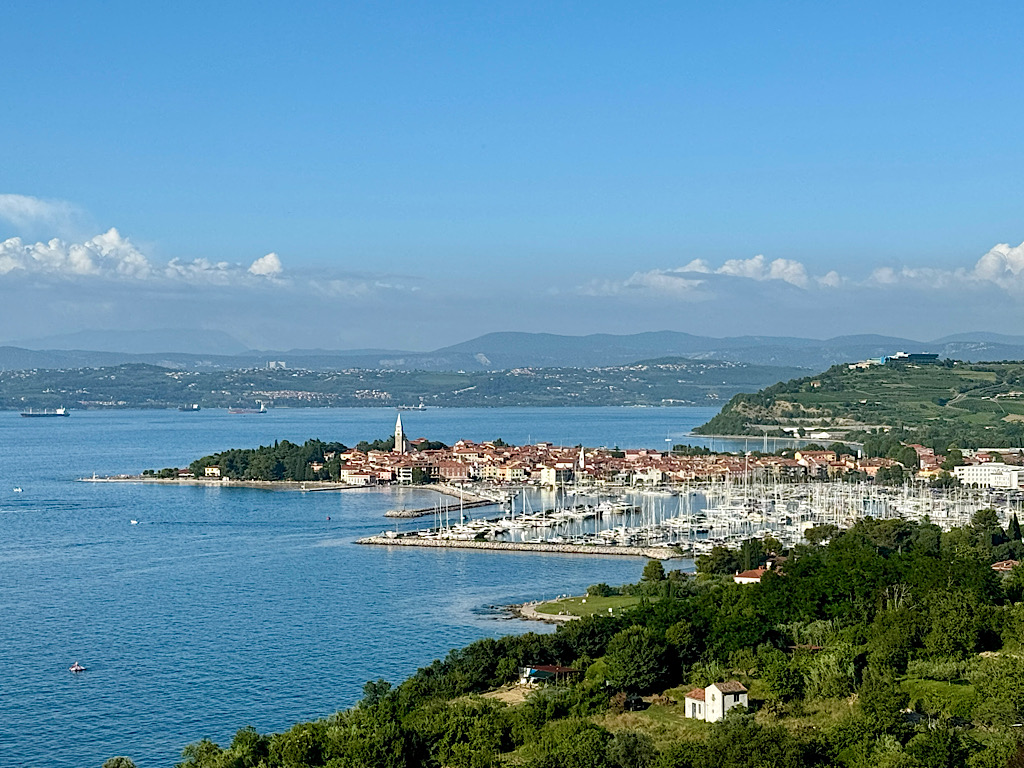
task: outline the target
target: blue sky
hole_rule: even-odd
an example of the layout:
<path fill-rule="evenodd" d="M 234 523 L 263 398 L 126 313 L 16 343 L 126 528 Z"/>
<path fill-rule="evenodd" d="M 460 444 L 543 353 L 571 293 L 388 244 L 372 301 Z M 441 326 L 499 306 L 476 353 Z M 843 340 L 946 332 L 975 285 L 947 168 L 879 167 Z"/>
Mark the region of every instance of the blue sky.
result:
<path fill-rule="evenodd" d="M 428 349 L 496 329 L 582 333 L 670 329 L 719 335 L 757 332 L 824 337 L 849 332 L 880 332 L 929 338 L 964 330 L 1019 331 L 1024 309 L 1024 211 L 1021 79 L 1014 55 L 1024 15 L 1019 4 L 869 3 L 290 3 L 79 4 L 57 2 L 4 6 L 0 136 L 0 340 L 96 328 L 218 328 L 255 347 L 380 347 Z"/>

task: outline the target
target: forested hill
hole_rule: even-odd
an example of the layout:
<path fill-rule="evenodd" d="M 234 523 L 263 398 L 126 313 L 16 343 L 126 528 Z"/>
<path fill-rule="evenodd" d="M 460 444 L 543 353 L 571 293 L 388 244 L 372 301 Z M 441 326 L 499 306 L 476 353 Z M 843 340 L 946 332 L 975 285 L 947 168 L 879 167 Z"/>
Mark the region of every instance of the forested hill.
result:
<path fill-rule="evenodd" d="M 943 450 L 952 442 L 962 447 L 1020 447 L 1024 438 L 1024 362 L 966 363 L 946 360 L 931 364 L 888 364 L 852 369 L 847 365 L 834 366 L 823 373 L 775 384 L 752 394 L 738 394 L 731 399 L 717 416 L 696 431 L 705 434 L 777 434 L 784 428 L 828 432 L 831 438 L 855 439 L 880 429 L 902 433 L 916 441 Z"/>
<path fill-rule="evenodd" d="M 502 371 L 418 371 L 354 369 L 321 371 L 264 368 L 240 370 L 197 372 L 135 363 L 105 368 L 43 369 L 0 372 L 0 409 L 51 408 L 165 408 L 194 403 L 204 407 L 252 406 L 257 399 L 272 407 L 316 407 L 420 405 L 451 407 L 486 406 L 719 405 L 737 392 L 754 389 L 802 373 L 801 369 L 675 358 L 665 358 L 603 368 L 519 368 Z"/>
<path fill-rule="evenodd" d="M 703 561 L 699 577 L 664 571 L 660 563 L 648 563 L 640 583 L 623 588 L 619 610 L 566 623 L 553 634 L 485 638 L 431 663 L 394 688 L 384 680 L 368 682 L 359 706 L 273 735 L 242 727 L 229 745 L 200 740 L 185 748 L 181 768 L 342 768 L 498 768 L 965 768 L 1016 768 L 1024 763 L 1017 725 L 1024 716 L 1024 566 L 1000 577 L 990 565 L 1007 551 L 1023 551 L 1016 517 L 1004 531 L 992 510 L 979 510 L 970 525 L 944 532 L 930 523 L 866 519 L 844 533 L 831 529 L 791 552 L 779 571 L 767 571 L 760 584 L 738 585 Z M 686 692 L 721 681 L 738 681 L 749 693 L 750 709 L 738 705 L 718 724 L 689 719 L 683 709 Z M 566 665 L 580 672 L 525 694 L 512 685 L 520 666 Z M 779 543 L 748 541 L 737 555 L 752 555 Z M 589 592 L 614 600 L 607 585 L 595 585 Z M 385 649 L 380 668 L 391 663 Z"/>

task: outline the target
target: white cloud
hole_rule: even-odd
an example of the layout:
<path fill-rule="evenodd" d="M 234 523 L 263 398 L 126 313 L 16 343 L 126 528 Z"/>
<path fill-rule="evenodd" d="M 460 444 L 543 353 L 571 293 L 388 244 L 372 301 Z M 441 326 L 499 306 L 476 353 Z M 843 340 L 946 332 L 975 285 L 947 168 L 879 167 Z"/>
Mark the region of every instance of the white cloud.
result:
<path fill-rule="evenodd" d="M 844 281 L 837 271 L 832 270 L 824 275 L 816 278 L 815 279 L 820 286 L 830 288 L 839 287 Z"/>
<path fill-rule="evenodd" d="M 149 261 L 127 238 L 123 238 L 117 230 L 113 228 L 83 243 L 67 243 L 57 237 L 46 242 L 25 243 L 18 237 L 10 238 L 0 243 L 0 275 L 18 272 L 66 277 L 81 276 L 106 276 L 133 278 L 146 278 L 152 274 L 152 267 Z"/>
<path fill-rule="evenodd" d="M 598 296 L 625 295 L 631 291 L 685 298 L 709 298 L 707 289 L 726 280 L 749 282 L 781 281 L 803 289 L 815 287 L 835 287 L 842 283 L 843 278 L 834 270 L 821 277 L 810 278 L 806 268 L 801 262 L 782 258 L 769 261 L 761 254 L 747 259 L 729 259 L 716 269 L 703 259 L 695 259 L 681 267 L 670 269 L 655 269 L 644 272 L 636 272 L 624 280 L 594 280 L 578 288 L 577 293 Z"/>
<path fill-rule="evenodd" d="M 244 265 L 224 261 L 214 262 L 201 257 L 187 262 L 175 258 L 165 264 L 154 263 L 130 240 L 113 228 L 82 243 L 70 243 L 58 238 L 43 242 L 25 242 L 18 236 L 0 242 L 0 276 L 19 274 L 67 279 L 89 277 L 111 280 L 164 281 L 222 285 L 231 284 L 261 284 L 278 277 L 284 272 L 280 257 L 273 252 L 255 260 L 247 269 Z"/>
<path fill-rule="evenodd" d="M 68 234 L 84 216 L 83 210 L 66 201 L 46 200 L 26 195 L 10 194 L 0 194 L 0 218 L 8 222 L 19 232 L 46 230 L 45 234 Z"/>
<path fill-rule="evenodd" d="M 1024 270 L 1024 243 L 1015 247 L 1005 244 L 998 244 L 980 258 L 974 267 L 973 276 L 978 279 L 988 280 L 1002 284 L 1010 283 L 1018 284 Z"/>
<path fill-rule="evenodd" d="M 761 281 L 770 280 L 781 280 L 800 287 L 806 287 L 808 283 L 807 271 L 802 263 L 787 259 L 778 259 L 768 262 L 761 253 L 751 258 L 727 260 L 715 273 Z"/>
<path fill-rule="evenodd" d="M 647 272 L 636 272 L 624 281 L 602 280 L 593 280 L 577 288 L 577 293 L 590 296 L 602 296 L 625 295 L 644 292 L 653 294 L 686 298 L 693 298 L 697 296 L 698 290 L 704 281 L 683 276 L 681 270 L 652 270 Z"/>
<path fill-rule="evenodd" d="M 681 272 L 692 272 L 706 274 L 712 273 L 714 271 L 703 259 L 695 259 L 678 270 Z"/>
<path fill-rule="evenodd" d="M 991 284 L 1012 293 L 1024 292 L 1024 243 L 1016 247 L 1003 243 L 995 246 L 977 260 L 973 267 L 947 268 L 924 266 L 881 267 L 874 270 L 867 281 L 866 285 L 885 286 L 906 285 L 928 289 L 947 289 L 961 287 L 982 287 Z"/>
<path fill-rule="evenodd" d="M 271 252 L 260 258 L 255 260 L 249 268 L 248 273 L 255 275 L 269 277 L 277 277 L 282 271 L 282 263 L 277 253 Z"/>

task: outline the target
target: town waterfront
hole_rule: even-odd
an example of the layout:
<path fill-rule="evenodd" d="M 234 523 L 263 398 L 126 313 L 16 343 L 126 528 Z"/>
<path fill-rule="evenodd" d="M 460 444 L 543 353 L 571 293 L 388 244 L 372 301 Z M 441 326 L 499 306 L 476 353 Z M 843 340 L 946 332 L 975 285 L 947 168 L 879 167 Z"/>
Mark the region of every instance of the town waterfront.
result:
<path fill-rule="evenodd" d="M 234 417 L 223 411 L 133 411 L 75 412 L 67 419 L 20 419 L 16 412 L 0 412 L 0 661 L 5 669 L 0 696 L 0 752 L 11 765 L 90 766 L 116 754 L 130 754 L 141 768 L 173 765 L 185 744 L 203 737 L 227 744 L 236 729 L 249 724 L 265 732 L 331 713 L 357 702 L 364 681 L 381 677 L 397 682 L 415 669 L 476 638 L 525 631 L 551 631 L 547 626 L 511 620 L 490 606 L 583 591 L 589 583 L 636 581 L 644 564 L 641 559 L 442 549 L 355 547 L 354 539 L 381 531 L 389 508 L 433 504 L 437 495 L 411 490 L 302 494 L 251 489 L 74 482 L 79 477 L 182 465 L 212 451 L 314 437 L 350 443 L 387 436 L 395 423 L 392 409 L 302 409 Z M 715 409 L 661 408 L 431 409 L 402 415 L 409 435 L 451 442 L 462 439 L 660 448 L 687 440 L 686 433 L 712 416 Z M 77 676 L 66 670 L 74 660 L 88 668 Z"/>

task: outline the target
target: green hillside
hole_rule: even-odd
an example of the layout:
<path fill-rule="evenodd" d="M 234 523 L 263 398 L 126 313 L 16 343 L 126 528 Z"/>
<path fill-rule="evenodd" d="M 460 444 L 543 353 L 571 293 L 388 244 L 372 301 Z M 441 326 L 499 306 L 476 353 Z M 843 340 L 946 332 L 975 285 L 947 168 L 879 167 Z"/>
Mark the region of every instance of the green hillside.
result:
<path fill-rule="evenodd" d="M 827 431 L 829 436 L 853 440 L 879 430 L 905 432 L 916 440 L 943 448 L 953 441 L 962 447 L 1020 447 L 1024 438 L 1024 362 L 1016 361 L 971 364 L 955 361 L 945 361 L 928 365 L 880 365 L 851 370 L 848 365 L 834 366 L 823 373 L 776 384 L 753 394 L 735 395 L 715 418 L 696 430 L 703 434 L 781 434 L 783 429 L 800 428 L 802 432 Z"/>
<path fill-rule="evenodd" d="M 198 372 L 135 364 L 104 368 L 0 371 L 0 409 L 49 408 L 167 408 L 195 402 L 204 408 L 252 405 L 257 399 L 272 407 L 337 407 L 423 405 L 445 407 L 675 405 L 717 406 L 738 392 L 748 391 L 799 373 L 802 369 L 676 358 L 661 359 L 605 368 L 518 368 L 501 371 L 417 371 L 352 369 L 333 371 L 258 369 Z"/>

